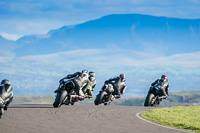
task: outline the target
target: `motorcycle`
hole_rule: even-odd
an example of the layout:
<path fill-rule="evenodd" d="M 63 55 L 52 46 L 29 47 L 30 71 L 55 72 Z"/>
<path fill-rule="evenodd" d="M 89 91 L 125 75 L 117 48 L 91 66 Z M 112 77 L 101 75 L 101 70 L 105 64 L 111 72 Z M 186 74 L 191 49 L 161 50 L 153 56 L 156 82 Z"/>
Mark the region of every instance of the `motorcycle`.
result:
<path fill-rule="evenodd" d="M 4 112 L 4 108 L 5 106 L 4 101 L 0 96 L 0 120 Z"/>
<path fill-rule="evenodd" d="M 11 103 L 13 98 L 13 94 L 11 85 L 5 84 L 1 84 L 0 87 L 0 120 L 5 110 L 7 110 L 7 106 Z"/>
<path fill-rule="evenodd" d="M 112 94 L 114 91 L 113 86 L 110 84 L 105 84 L 101 91 L 100 90 L 98 95 L 96 95 L 96 98 L 94 102 L 95 105 L 100 105 L 98 104 L 104 103 L 104 105 L 108 105 L 110 103 L 115 99 L 113 95 Z"/>
<path fill-rule="evenodd" d="M 54 103 L 53 102 L 53 107 L 56 108 L 60 107 L 62 104 L 69 105 L 69 104 L 74 105 L 76 101 L 77 103 L 79 100 L 78 96 L 79 97 L 75 92 L 74 90 L 75 86 L 75 85 L 71 79 L 66 81 L 62 80 L 61 79 L 58 89 L 53 92 L 56 93 L 57 93 L 56 96 Z M 86 98 L 87 96 L 88 95 L 83 96 Z"/>
<path fill-rule="evenodd" d="M 161 95 L 163 91 L 162 92 L 162 88 L 161 90 L 160 88 L 156 86 L 152 86 L 151 88 L 150 86 L 150 89 L 147 95 L 144 105 L 145 106 L 157 107 L 160 103 L 160 102 L 163 100 L 159 98 Z"/>
<path fill-rule="evenodd" d="M 61 80 L 59 85 L 58 89 L 53 92 L 56 93 L 57 93 L 56 96 L 55 100 L 53 104 L 53 107 L 56 108 L 60 107 L 60 106 L 66 102 L 67 102 L 66 100 L 70 99 L 70 93 L 71 95 L 74 91 L 75 84 L 71 81 L 73 80 L 66 80 L 68 81 Z M 72 106 L 73 104 L 75 103 L 71 101 Z"/>

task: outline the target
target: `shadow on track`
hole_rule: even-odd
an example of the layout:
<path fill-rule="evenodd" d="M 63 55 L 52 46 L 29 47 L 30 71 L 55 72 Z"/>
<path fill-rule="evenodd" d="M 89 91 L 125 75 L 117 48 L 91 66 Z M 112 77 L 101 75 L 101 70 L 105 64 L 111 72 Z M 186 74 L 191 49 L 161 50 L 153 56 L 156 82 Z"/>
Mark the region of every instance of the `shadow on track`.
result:
<path fill-rule="evenodd" d="M 19 105 L 15 104 L 17 105 L 13 104 L 7 108 L 54 108 L 53 105 L 45 104 L 21 104 Z"/>

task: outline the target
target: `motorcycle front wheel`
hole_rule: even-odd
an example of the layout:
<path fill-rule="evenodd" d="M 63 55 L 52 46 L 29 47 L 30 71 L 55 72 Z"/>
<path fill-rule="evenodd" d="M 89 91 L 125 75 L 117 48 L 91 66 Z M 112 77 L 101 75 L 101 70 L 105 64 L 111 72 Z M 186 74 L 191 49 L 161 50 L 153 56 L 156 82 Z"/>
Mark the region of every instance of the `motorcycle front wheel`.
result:
<path fill-rule="evenodd" d="M 153 103 L 154 98 L 155 99 L 155 95 L 152 93 L 148 93 L 148 94 L 145 101 L 144 106 L 153 106 L 155 103 L 155 101 Z"/>
<path fill-rule="evenodd" d="M 4 112 L 4 108 L 2 107 L 0 107 L 0 120 Z"/>
<path fill-rule="evenodd" d="M 106 94 L 108 94 L 104 91 L 103 91 L 99 93 L 96 98 L 94 102 L 95 105 L 99 105 L 105 97 Z"/>
<path fill-rule="evenodd" d="M 55 100 L 53 104 L 53 107 L 56 108 L 60 107 L 62 104 L 67 95 L 67 91 L 65 90 L 62 91 L 57 93 L 56 99 Z"/>

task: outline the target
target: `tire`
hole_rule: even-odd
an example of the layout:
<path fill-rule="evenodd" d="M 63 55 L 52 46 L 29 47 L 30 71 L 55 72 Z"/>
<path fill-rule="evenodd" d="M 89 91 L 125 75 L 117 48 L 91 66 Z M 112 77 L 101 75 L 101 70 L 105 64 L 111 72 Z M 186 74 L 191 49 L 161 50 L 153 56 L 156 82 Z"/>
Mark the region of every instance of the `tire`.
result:
<path fill-rule="evenodd" d="M 2 107 L 0 107 L 0 120 L 4 112 L 4 108 Z"/>
<path fill-rule="evenodd" d="M 104 92 L 100 92 L 100 94 L 98 94 L 94 102 L 95 105 L 99 105 L 103 99 L 104 97 L 107 93 L 103 91 Z"/>
<path fill-rule="evenodd" d="M 65 90 L 62 91 L 57 93 L 56 99 L 55 100 L 53 104 L 53 107 L 56 108 L 60 107 L 62 105 L 63 101 L 67 95 L 67 91 Z"/>
<path fill-rule="evenodd" d="M 145 100 L 144 105 L 144 106 L 148 107 L 150 105 L 148 105 L 149 93 L 148 93 Z"/>
<path fill-rule="evenodd" d="M 69 102 L 66 103 L 65 101 L 65 105 L 69 105 Z"/>
<path fill-rule="evenodd" d="M 74 103 L 71 103 L 71 105 L 74 105 Z"/>
<path fill-rule="evenodd" d="M 145 101 L 144 106 L 152 106 L 152 103 L 151 105 L 153 98 L 155 98 L 155 95 L 152 93 L 148 93 L 148 94 Z"/>

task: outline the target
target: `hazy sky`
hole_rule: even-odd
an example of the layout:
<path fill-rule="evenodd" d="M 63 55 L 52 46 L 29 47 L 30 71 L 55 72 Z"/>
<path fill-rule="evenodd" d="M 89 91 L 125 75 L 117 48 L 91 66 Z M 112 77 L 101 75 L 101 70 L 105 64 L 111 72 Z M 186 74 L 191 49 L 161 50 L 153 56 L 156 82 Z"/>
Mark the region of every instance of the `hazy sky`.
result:
<path fill-rule="evenodd" d="M 188 18 L 195 19 L 200 18 L 200 0 L 113 0 L 51 0 L 47 0 L 43 1 L 39 0 L 0 0 L 0 35 L 8 39 L 15 40 L 24 35 L 33 34 L 45 34 L 50 30 L 59 28 L 65 25 L 71 25 L 81 23 L 90 20 L 99 18 L 106 15 L 113 14 L 131 14 L 135 13 L 140 14 L 144 14 L 157 16 L 161 16 L 181 18 Z"/>

